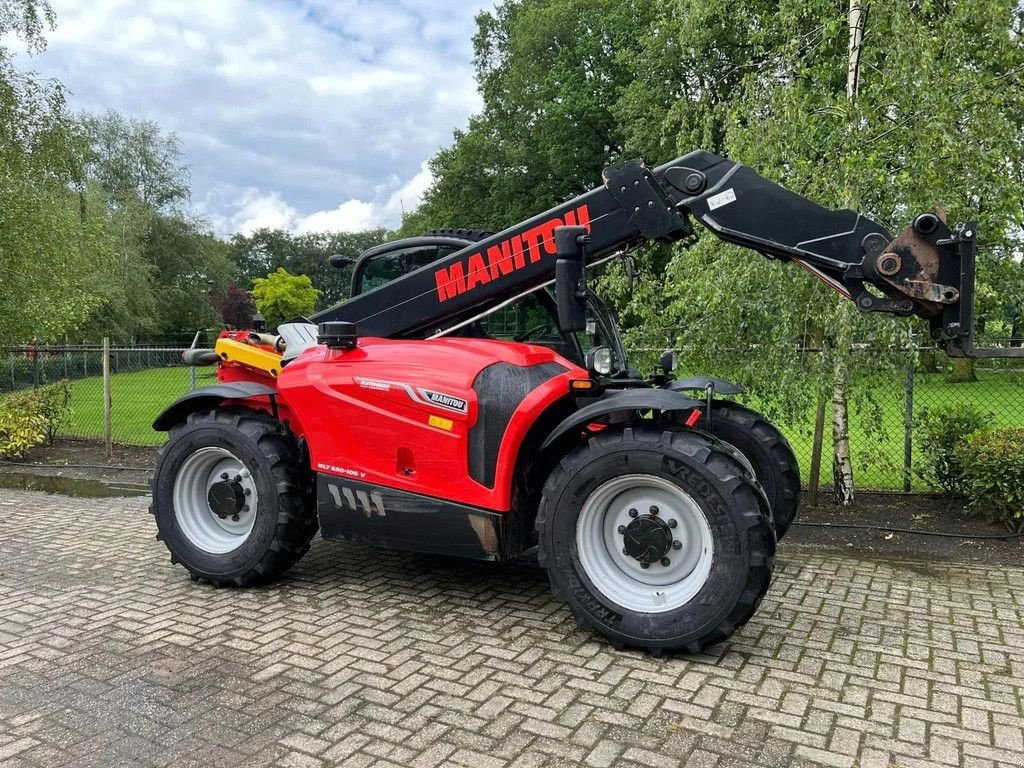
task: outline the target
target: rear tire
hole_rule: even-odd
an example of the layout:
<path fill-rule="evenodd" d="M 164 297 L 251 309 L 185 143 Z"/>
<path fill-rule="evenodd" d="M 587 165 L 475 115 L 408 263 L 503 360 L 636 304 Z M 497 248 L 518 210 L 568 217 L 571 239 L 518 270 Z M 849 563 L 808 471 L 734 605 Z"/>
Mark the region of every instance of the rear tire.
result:
<path fill-rule="evenodd" d="M 778 429 L 757 412 L 731 401 L 715 401 L 713 405 L 711 434 L 738 450 L 748 461 L 771 506 L 777 540 L 782 540 L 798 513 L 800 491 L 800 474 L 798 462 L 788 442 Z"/>
<path fill-rule="evenodd" d="M 190 414 L 187 421 L 170 429 L 169 440 L 158 452 L 156 468 L 150 482 L 154 500 L 149 510 L 155 516 L 159 538 L 169 550 L 172 563 L 184 565 L 194 580 L 204 579 L 217 586 L 227 585 L 246 586 L 270 581 L 286 572 L 306 551 L 319 526 L 309 492 L 308 473 L 295 437 L 278 421 L 261 412 L 235 407 Z"/>
<path fill-rule="evenodd" d="M 604 635 L 617 647 L 635 647 L 657 655 L 674 651 L 694 652 L 725 639 L 752 616 L 768 588 L 774 563 L 775 537 L 766 498 L 739 461 L 707 434 L 638 427 L 604 431 L 568 453 L 545 483 L 537 519 L 539 563 L 547 569 L 554 594 L 568 603 L 579 623 Z"/>

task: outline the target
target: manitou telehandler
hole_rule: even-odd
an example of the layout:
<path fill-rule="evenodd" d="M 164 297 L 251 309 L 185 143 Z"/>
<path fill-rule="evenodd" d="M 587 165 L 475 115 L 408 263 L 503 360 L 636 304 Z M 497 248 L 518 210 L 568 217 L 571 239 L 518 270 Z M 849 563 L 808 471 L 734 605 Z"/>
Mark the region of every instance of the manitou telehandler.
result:
<path fill-rule="evenodd" d="M 932 337 L 952 355 L 1014 355 L 1022 349 L 977 350 L 972 346 L 975 226 L 949 227 L 942 212 L 920 214 L 897 238 L 860 213 L 827 210 L 766 180 L 742 165 L 698 150 L 652 170 L 637 160 L 605 169 L 603 185 L 495 235 L 446 230 L 370 249 L 354 266 L 352 298 L 305 321 L 281 325 L 275 335 L 227 330 L 210 350 L 190 350 L 187 363 L 217 365 L 218 384 L 181 397 L 157 418 L 153 427 L 171 433 L 159 456 L 151 486 L 158 536 L 194 579 L 241 587 L 277 578 L 302 556 L 319 527 L 324 538 L 503 562 L 535 549 L 556 593 L 580 620 L 619 647 L 692 652 L 727 637 L 751 617 L 770 584 L 776 544 L 796 514 L 799 491 L 798 465 L 782 434 L 757 413 L 722 398 L 739 388 L 716 378 L 673 380 L 671 355 L 663 356 L 662 372 L 646 379 L 628 366 L 612 315 L 586 287 L 584 269 L 620 256 L 646 241 L 674 242 L 692 236 L 691 217 L 723 240 L 805 268 L 866 311 L 921 316 L 930 322 Z"/>

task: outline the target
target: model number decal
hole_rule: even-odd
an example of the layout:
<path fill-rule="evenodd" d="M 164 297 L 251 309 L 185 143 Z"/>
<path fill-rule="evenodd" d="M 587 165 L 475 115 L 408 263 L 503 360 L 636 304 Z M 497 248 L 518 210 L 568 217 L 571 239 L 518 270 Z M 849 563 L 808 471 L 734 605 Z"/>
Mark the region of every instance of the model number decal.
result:
<path fill-rule="evenodd" d="M 737 200 L 734 188 L 730 188 L 720 193 L 707 198 L 707 203 L 709 210 L 714 210 Z"/>
<path fill-rule="evenodd" d="M 335 465 L 323 462 L 317 462 L 317 471 L 326 472 L 331 474 L 361 479 L 365 478 L 366 473 L 362 471 Z"/>

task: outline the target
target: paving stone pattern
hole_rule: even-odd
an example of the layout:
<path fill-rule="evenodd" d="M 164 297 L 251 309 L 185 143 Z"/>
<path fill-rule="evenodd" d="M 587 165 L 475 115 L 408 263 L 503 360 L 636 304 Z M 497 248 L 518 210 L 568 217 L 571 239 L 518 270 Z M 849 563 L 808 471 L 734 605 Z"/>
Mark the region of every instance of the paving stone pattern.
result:
<path fill-rule="evenodd" d="M 663 659 L 619 652 L 575 626 L 566 608 L 550 598 L 544 573 L 527 565 L 497 566 L 374 550 L 319 540 L 286 581 L 268 588 L 238 591 L 193 584 L 182 569 L 170 565 L 142 499 L 76 499 L 7 490 L 0 499 L 0 766 L 325 766 L 649 766 L 1021 766 L 1024 761 L 1024 572 L 1013 568 L 870 561 L 783 545 L 774 584 L 757 616 L 729 642 L 699 657 Z"/>

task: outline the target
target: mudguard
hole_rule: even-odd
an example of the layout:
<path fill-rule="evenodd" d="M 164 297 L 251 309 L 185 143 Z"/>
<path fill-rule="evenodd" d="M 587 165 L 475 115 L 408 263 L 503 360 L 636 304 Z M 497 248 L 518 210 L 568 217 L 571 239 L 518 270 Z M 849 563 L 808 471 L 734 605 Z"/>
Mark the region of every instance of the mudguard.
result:
<path fill-rule="evenodd" d="M 702 407 L 704 403 L 672 391 L 644 388 L 640 389 L 617 390 L 609 391 L 589 404 L 578 410 L 558 424 L 542 445 L 541 450 L 548 448 L 553 442 L 573 429 L 592 422 L 610 413 L 628 411 L 646 411 L 650 410 L 671 411 L 687 410 Z"/>
<path fill-rule="evenodd" d="M 243 399 L 258 396 L 273 396 L 278 394 L 275 388 L 252 382 L 233 382 L 197 389 L 186 394 L 167 407 L 153 422 L 153 430 L 166 431 L 183 420 L 193 411 L 206 407 L 214 407 L 226 400 Z"/>
<path fill-rule="evenodd" d="M 682 391 L 700 390 L 705 391 L 709 384 L 713 385 L 713 394 L 731 395 L 744 394 L 744 389 L 741 385 L 719 378 L 711 376 L 697 376 L 683 379 L 677 379 L 668 384 L 666 389 L 677 392 Z"/>

